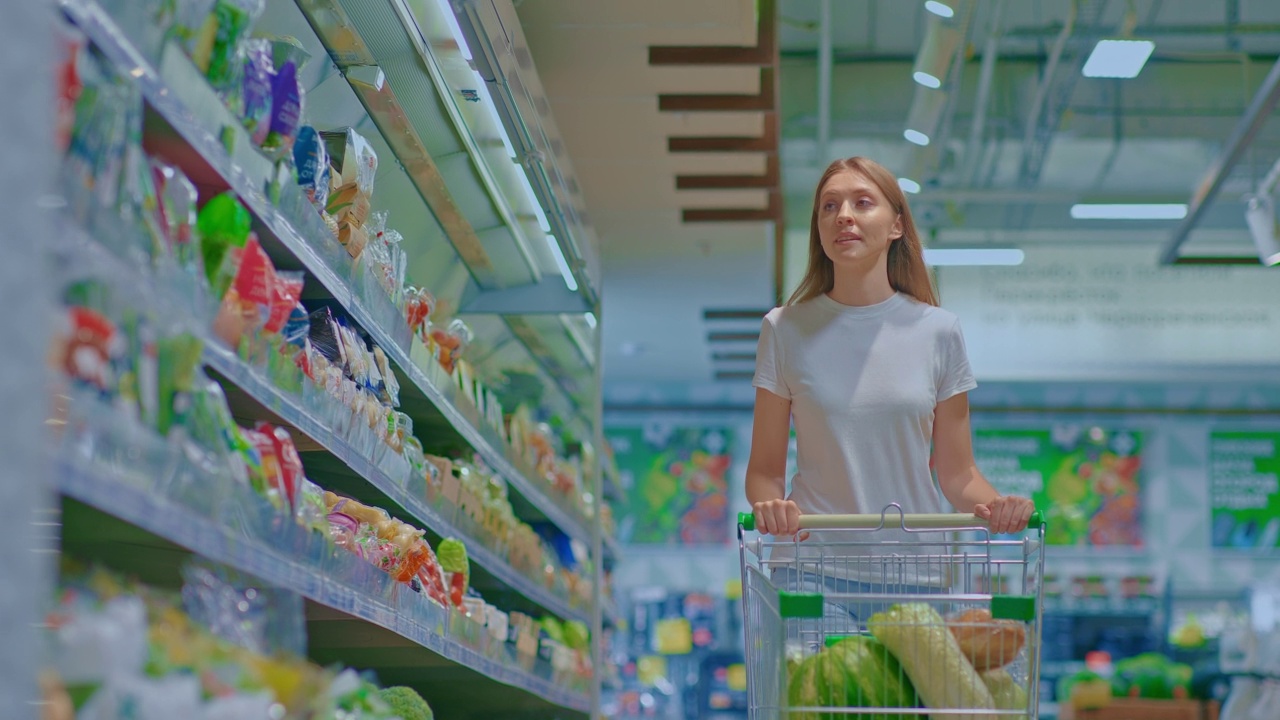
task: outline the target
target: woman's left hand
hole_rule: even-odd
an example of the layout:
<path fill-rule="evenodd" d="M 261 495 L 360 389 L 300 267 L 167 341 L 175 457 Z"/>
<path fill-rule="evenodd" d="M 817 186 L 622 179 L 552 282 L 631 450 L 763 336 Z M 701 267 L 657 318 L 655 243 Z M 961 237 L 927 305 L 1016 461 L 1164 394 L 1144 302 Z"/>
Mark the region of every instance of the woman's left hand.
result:
<path fill-rule="evenodd" d="M 979 518 L 987 521 L 992 534 L 1005 534 L 1022 532 L 1027 526 L 1029 520 L 1035 508 L 1033 503 L 1030 499 L 1014 496 L 999 496 L 988 503 L 975 505 L 974 514 Z"/>

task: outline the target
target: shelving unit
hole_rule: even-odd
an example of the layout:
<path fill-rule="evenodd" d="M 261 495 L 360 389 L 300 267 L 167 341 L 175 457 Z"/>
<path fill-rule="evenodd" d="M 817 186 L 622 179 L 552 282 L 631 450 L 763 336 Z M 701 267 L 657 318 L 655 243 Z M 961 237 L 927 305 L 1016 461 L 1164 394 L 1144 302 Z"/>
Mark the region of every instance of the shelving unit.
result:
<path fill-rule="evenodd" d="M 601 595 L 603 563 L 621 556 L 615 539 L 603 536 L 597 521 L 545 487 L 409 329 L 400 311 L 378 287 L 359 288 L 351 259 L 292 181 L 274 185 L 275 168 L 254 150 L 244 131 L 188 58 L 170 42 L 151 47 L 115 13 L 129 14 L 128 23 L 146 12 L 120 0 L 59 0 L 59 7 L 110 63 L 137 85 L 147 105 L 145 146 L 182 166 L 204 193 L 230 189 L 252 214 L 255 231 L 277 267 L 306 271 L 305 299 L 337 305 L 388 356 L 400 383 L 400 409 L 412 417 L 417 434 L 441 448 L 470 451 L 507 483 L 515 515 L 526 522 L 548 522 L 590 550 L 596 593 L 586 607 L 517 570 L 505 557 L 468 532 L 460 517 L 427 503 L 403 463 L 368 458 L 325 423 L 321 399 L 286 391 L 206 334 L 203 364 L 224 387 L 237 418 L 266 420 L 290 429 L 304 448 L 305 470 L 322 486 L 385 509 L 436 537 L 457 537 L 466 544 L 477 588 L 502 596 L 510 608 L 588 623 L 597 640 L 604 625 L 619 622 L 613 602 Z M 546 717 L 588 712 L 598 705 L 598 686 L 586 693 L 567 689 L 545 668 L 520 667 L 511 657 L 496 658 L 457 638 L 452 615 L 399 588 L 382 573 L 345 557 L 335 565 L 306 558 L 307 548 L 266 541 L 248 528 L 229 526 L 214 514 L 197 512 L 145 484 L 146 466 L 130 474 L 64 459 L 54 468 L 55 486 L 71 515 L 110 527 L 106 533 L 133 546 L 165 550 L 133 554 L 75 537 L 71 544 L 91 555 L 102 552 L 144 574 L 172 565 L 175 554 L 195 554 L 232 567 L 308 598 L 313 658 L 377 670 L 384 681 L 444 689 L 454 683 L 485 699 L 466 706 L 442 694 L 431 703 L 469 713 L 518 710 Z M 446 276 L 468 275 L 466 297 L 493 302 L 505 279 L 484 269 L 493 234 L 481 232 L 475 202 L 457 203 L 448 193 L 461 187 L 487 192 L 514 243 L 539 224 L 527 205 L 550 192 L 543 184 L 526 201 L 510 202 L 510 175 L 479 155 L 486 149 L 471 136 L 463 145 L 478 179 L 459 181 L 459 162 L 436 165 L 410 115 L 388 103 L 387 75 L 377 66 L 379 41 L 368 43 L 351 29 L 352 14 L 338 1 L 298 0 L 293 14 L 309 18 L 333 61 L 359 59 L 369 64 L 335 62 L 382 135 L 374 139 L 395 151 L 380 158 L 392 175 L 410 181 L 457 254 Z M 467 309 L 500 317 L 509 334 L 531 354 L 570 408 L 577 434 L 598 445 L 598 349 L 571 335 L 572 323 L 558 322 L 564 333 L 548 341 L 553 313 L 526 323 L 510 305 L 487 310 Z M 532 279 L 561 313 L 595 311 L 599 302 L 586 260 L 570 254 L 583 291 L 544 290 L 561 279 Z M 120 277 L 134 277 L 144 291 L 151 278 L 96 248 L 92 234 L 73 226 L 64 235 L 95 262 L 116 262 Z M 405 5 L 395 0 L 378 0 L 361 8 L 399 13 L 406 32 L 416 26 Z M 596 503 L 603 496 L 599 467 L 586 470 Z M 455 121 L 467 121 L 452 99 L 436 98 Z M 556 226 L 567 232 L 579 227 L 556 213 Z M 563 238 L 562 249 L 590 247 L 590 243 Z M 546 346 L 555 346 L 557 359 L 538 357 Z M 565 348 L 577 353 L 573 363 L 563 362 Z M 444 82 L 439 72 L 414 78 Z M 447 97 L 448 89 L 426 85 Z"/>

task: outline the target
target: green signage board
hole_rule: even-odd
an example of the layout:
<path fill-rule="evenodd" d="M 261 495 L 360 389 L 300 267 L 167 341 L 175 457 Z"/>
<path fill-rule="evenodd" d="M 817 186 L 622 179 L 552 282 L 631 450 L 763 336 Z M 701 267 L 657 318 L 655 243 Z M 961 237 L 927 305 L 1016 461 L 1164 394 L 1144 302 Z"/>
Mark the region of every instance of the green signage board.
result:
<path fill-rule="evenodd" d="M 1080 425 L 1060 425 L 1042 429 L 976 429 L 973 442 L 978 467 L 1000 493 L 1031 497 L 1046 519 L 1046 541 L 1052 545 L 1141 547 L 1143 543 L 1142 518 L 1142 433 L 1131 430 L 1116 430 Z"/>
<path fill-rule="evenodd" d="M 1210 435 L 1209 463 L 1210 502 L 1212 518 L 1212 543 L 1215 548 L 1275 548 L 1280 542 L 1280 459 L 1276 452 L 1280 444 L 1280 432 L 1238 431 L 1213 431 Z"/>
<path fill-rule="evenodd" d="M 732 461 L 734 430 L 729 427 L 687 427 L 659 424 L 642 427 L 614 427 L 605 429 L 627 492 L 626 502 L 619 506 L 619 539 L 628 544 L 689 545 L 723 544 L 730 541 L 728 474 Z"/>

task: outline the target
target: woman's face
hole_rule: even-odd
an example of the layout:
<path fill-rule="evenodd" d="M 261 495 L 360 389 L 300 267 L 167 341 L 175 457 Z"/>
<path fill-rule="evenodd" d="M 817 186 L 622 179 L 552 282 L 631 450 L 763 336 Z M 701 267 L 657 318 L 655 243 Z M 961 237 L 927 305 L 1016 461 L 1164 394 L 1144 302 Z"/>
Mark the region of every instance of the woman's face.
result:
<path fill-rule="evenodd" d="M 871 180 L 857 171 L 847 170 L 833 175 L 822 188 L 818 201 L 818 223 L 819 235 L 824 251 L 836 266 L 862 266 L 873 264 L 886 254 L 891 242 L 901 237 L 903 232 L 900 215 Z"/>

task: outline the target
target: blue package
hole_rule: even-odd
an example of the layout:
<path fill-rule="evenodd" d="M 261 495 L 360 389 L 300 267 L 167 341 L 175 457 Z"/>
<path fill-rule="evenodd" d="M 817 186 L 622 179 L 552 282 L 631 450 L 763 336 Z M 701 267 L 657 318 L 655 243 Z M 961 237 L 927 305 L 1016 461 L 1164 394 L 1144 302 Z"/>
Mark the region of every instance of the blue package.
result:
<path fill-rule="evenodd" d="M 330 180 L 330 168 L 329 155 L 325 144 L 319 132 L 313 126 L 305 125 L 299 129 L 293 148 L 293 153 L 298 182 L 311 202 L 318 207 L 325 207 L 328 199 Z"/>

